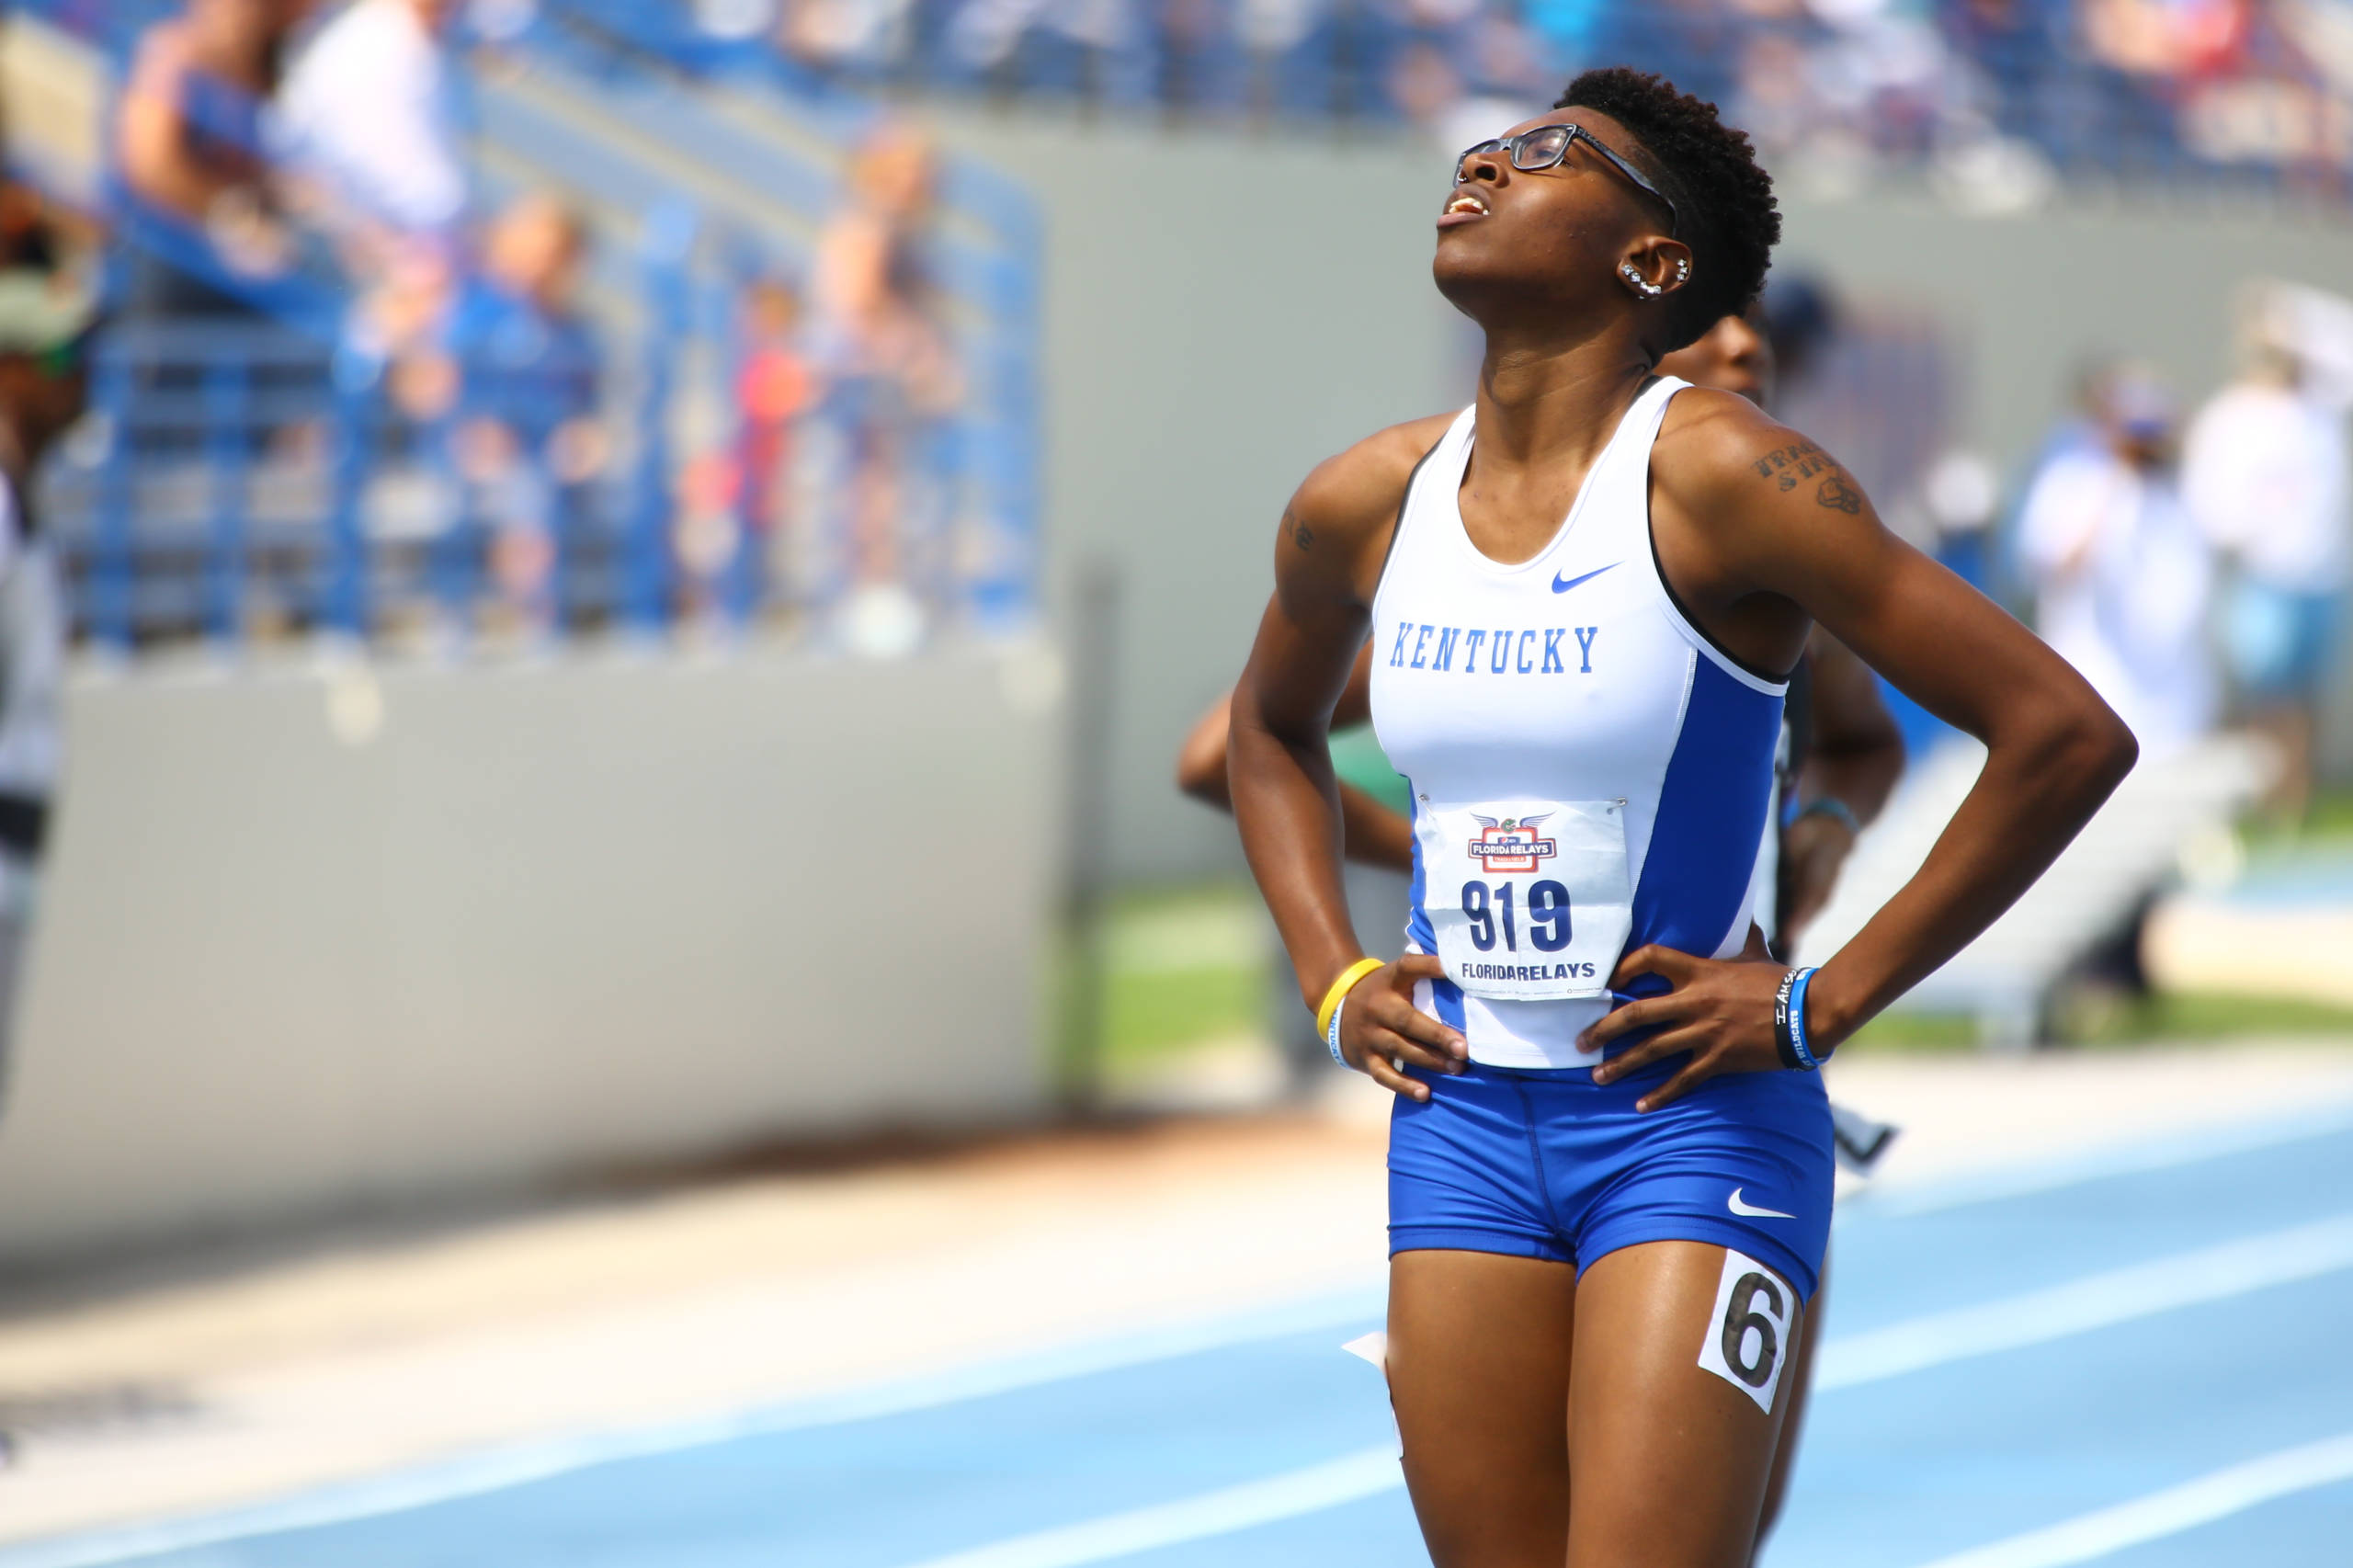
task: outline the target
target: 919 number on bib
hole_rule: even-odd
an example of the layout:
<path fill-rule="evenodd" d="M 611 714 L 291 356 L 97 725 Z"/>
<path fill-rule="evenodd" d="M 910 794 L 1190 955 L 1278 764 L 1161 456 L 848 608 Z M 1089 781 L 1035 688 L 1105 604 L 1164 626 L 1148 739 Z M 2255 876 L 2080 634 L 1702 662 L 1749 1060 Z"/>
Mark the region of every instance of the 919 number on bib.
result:
<path fill-rule="evenodd" d="M 1516 884 L 1506 881 L 1493 884 L 1474 880 L 1462 884 L 1461 907 L 1468 922 L 1467 934 L 1473 947 L 1483 953 L 1495 950 L 1499 935 L 1505 950 L 1518 952 L 1519 933 L 1515 915 Z M 1566 948 L 1572 936 L 1570 899 L 1566 887 L 1555 880 L 1536 881 L 1527 890 L 1528 939 L 1537 950 L 1549 953 Z"/>

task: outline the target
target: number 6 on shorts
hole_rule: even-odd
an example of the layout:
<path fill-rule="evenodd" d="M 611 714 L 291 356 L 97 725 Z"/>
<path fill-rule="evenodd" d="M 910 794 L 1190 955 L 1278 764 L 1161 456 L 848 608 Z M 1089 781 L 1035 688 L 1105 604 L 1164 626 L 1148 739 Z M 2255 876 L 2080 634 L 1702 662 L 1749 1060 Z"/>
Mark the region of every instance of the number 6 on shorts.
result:
<path fill-rule="evenodd" d="M 1796 1297 L 1788 1283 L 1764 1265 L 1727 1248 L 1717 1297 L 1699 1358 L 1699 1366 L 1725 1379 L 1750 1397 L 1769 1416 L 1790 1343 L 1789 1325 Z"/>

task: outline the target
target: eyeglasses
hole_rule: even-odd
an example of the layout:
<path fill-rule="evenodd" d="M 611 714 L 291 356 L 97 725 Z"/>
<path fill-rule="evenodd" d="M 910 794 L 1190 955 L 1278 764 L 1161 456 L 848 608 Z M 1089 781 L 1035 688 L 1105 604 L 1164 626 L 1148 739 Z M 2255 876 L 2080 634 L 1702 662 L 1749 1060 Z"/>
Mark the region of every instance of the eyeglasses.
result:
<path fill-rule="evenodd" d="M 1458 158 L 1454 183 L 1464 183 L 1472 158 L 1506 152 L 1513 168 L 1525 172 L 1539 172 L 1559 166 L 1574 145 L 1582 140 L 1635 187 L 1659 201 L 1670 214 L 1670 234 L 1679 226 L 1679 214 L 1673 201 L 1653 182 L 1582 125 L 1560 123 L 1540 127 L 1514 137 L 1488 140 L 1466 149 Z"/>

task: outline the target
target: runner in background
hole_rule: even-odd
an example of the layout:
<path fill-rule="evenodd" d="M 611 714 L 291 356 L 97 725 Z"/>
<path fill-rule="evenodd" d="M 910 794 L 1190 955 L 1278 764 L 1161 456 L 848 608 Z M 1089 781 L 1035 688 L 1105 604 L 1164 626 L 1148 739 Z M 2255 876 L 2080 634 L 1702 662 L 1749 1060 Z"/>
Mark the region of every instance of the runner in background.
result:
<path fill-rule="evenodd" d="M 1904 767 L 1904 742 L 1870 668 L 1843 645 L 1817 627 L 1788 695 L 1772 823 L 1763 842 L 1755 917 L 1775 956 L 1786 959 L 1808 924 L 1825 904 L 1861 831 L 1883 808 Z M 1331 754 L 1340 785 L 1348 902 L 1358 931 L 1375 937 L 1385 958 L 1401 949 L 1412 860 L 1409 787 L 1382 753 L 1368 723 L 1371 644 L 1360 651 L 1332 720 Z M 1726 317 L 1690 347 L 1661 358 L 1658 373 L 1734 392 L 1768 407 L 1776 378 L 1776 347 L 1761 328 L 1763 312 Z M 1792 1401 L 1772 1466 L 1757 1536 L 1759 1553 L 1782 1506 L 1804 1421 L 1819 1327 L 1826 1307 L 1827 1267 L 1823 1284 L 1804 1318 L 1791 1369 Z M 1230 812 L 1227 778 L 1230 691 L 1200 717 L 1179 751 L 1176 780 L 1185 794 Z M 1285 958 L 1277 962 L 1279 1040 L 1294 1087 L 1315 1082 L 1330 1057 L 1294 998 L 1300 989 Z M 1831 1110 L 1840 1164 L 1867 1175 L 1898 1131 L 1835 1103 Z"/>

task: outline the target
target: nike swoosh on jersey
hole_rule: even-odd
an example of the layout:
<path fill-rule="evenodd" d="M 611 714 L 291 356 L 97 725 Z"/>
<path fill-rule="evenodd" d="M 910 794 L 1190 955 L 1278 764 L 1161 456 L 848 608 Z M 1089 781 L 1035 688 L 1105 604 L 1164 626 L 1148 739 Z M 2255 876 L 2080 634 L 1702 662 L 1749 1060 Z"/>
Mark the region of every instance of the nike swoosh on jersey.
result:
<path fill-rule="evenodd" d="M 1736 1216 L 1794 1219 L 1793 1214 L 1749 1205 L 1744 1201 L 1743 1189 L 1737 1187 L 1728 1199 L 1729 1211 Z"/>
<path fill-rule="evenodd" d="M 1564 582 L 1557 572 L 1552 585 L 1552 591 L 1557 594 L 1564 593 L 1623 562 L 1613 562 Z"/>

